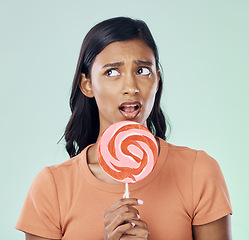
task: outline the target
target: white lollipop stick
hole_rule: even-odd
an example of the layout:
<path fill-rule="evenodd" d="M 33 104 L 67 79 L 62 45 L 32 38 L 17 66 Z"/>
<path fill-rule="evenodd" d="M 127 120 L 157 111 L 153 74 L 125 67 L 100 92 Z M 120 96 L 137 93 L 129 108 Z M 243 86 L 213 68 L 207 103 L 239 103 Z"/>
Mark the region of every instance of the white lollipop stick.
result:
<path fill-rule="evenodd" d="M 128 183 L 125 183 L 125 192 L 123 196 L 123 198 L 129 198 L 129 194 Z"/>

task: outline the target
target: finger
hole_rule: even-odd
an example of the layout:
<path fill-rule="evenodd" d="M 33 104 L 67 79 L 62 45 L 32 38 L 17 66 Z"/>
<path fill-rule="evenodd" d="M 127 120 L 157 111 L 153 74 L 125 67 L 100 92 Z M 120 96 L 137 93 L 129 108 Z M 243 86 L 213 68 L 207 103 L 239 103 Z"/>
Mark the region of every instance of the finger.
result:
<path fill-rule="evenodd" d="M 140 220 L 131 220 L 131 223 L 133 223 L 137 226 L 147 229 L 148 229 L 148 226 L 147 225 L 144 221 Z"/>
<path fill-rule="evenodd" d="M 129 230 L 125 231 L 125 234 L 130 235 L 136 236 L 138 237 L 142 237 L 146 239 L 149 235 L 149 233 L 148 229 L 145 229 L 139 226 L 135 226 L 131 229 L 127 229 Z"/>
<path fill-rule="evenodd" d="M 104 215 L 106 215 L 106 213 L 112 212 L 125 205 L 135 206 L 138 205 L 142 205 L 143 203 L 143 201 L 139 199 L 133 198 L 125 198 L 121 199 L 116 202 L 105 211 Z"/>
<path fill-rule="evenodd" d="M 118 226 L 114 231 L 110 232 L 112 233 L 108 236 L 109 238 L 107 239 L 120 239 L 121 236 L 127 231 L 133 228 L 134 226 L 134 224 L 128 223 Z"/>
<path fill-rule="evenodd" d="M 135 221 L 139 219 L 140 217 L 140 216 L 133 212 L 126 212 L 124 213 L 118 214 L 115 218 L 110 224 L 106 225 L 107 231 L 110 232 L 115 231 L 115 229 L 122 225 L 126 224 L 128 222 L 129 224 L 134 226 L 135 224 L 130 222 Z"/>
<path fill-rule="evenodd" d="M 117 211 L 107 213 L 104 218 L 104 222 L 105 226 L 109 225 L 113 220 L 115 218 L 119 215 L 123 215 L 122 214 L 130 212 L 130 213 L 134 213 L 138 218 L 139 220 L 139 211 L 135 208 L 129 205 L 126 205 L 122 206 L 116 210 Z"/>
<path fill-rule="evenodd" d="M 149 236 L 149 232 L 147 224 L 144 221 L 140 220 L 132 220 L 131 223 L 135 224 L 134 228 L 130 229 L 129 230 L 125 232 L 125 234 L 134 235 L 138 237 L 144 237 L 142 238 L 147 239 Z"/>
<path fill-rule="evenodd" d="M 122 236 L 120 236 L 122 237 L 118 239 L 123 240 L 130 240 L 134 239 L 139 240 L 149 240 L 149 238 L 137 237 L 138 236 L 124 235 Z"/>

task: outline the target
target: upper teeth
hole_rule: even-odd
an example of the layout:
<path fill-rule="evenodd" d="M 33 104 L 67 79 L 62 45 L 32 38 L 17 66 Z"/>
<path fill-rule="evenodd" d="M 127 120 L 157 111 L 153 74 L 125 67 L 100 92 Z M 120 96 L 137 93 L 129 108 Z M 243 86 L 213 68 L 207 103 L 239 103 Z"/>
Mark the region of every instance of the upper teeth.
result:
<path fill-rule="evenodd" d="M 133 104 L 129 105 L 125 105 L 122 107 L 136 107 L 138 105 L 136 104 Z"/>

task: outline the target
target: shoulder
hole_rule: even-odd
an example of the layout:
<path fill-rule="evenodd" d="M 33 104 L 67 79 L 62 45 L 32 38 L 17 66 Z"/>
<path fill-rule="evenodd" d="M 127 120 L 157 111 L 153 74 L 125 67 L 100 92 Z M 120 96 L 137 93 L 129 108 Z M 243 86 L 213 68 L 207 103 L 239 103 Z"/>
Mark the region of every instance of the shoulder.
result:
<path fill-rule="evenodd" d="M 217 161 L 203 150 L 199 150 L 184 146 L 179 146 L 172 144 L 160 139 L 160 150 L 163 155 L 163 159 L 164 157 L 166 163 L 165 166 L 168 171 L 173 171 L 178 172 L 177 177 L 178 175 L 182 178 L 188 176 L 188 178 L 195 182 L 199 182 L 200 180 L 205 181 L 210 181 L 210 179 L 218 179 L 216 177 L 223 178 L 223 176 L 219 165 Z"/>
<path fill-rule="evenodd" d="M 194 156 L 197 152 L 198 150 L 185 146 L 181 146 L 175 145 L 164 140 L 160 138 L 159 139 L 160 145 L 160 149 L 167 149 L 169 153 L 173 154 L 184 155 L 189 156 L 187 155 L 192 155 Z"/>
<path fill-rule="evenodd" d="M 160 139 L 160 151 L 165 156 L 160 156 L 165 159 L 165 166 L 168 171 L 175 171 L 182 176 L 181 177 L 187 176 L 193 180 L 191 181 L 197 181 L 200 179 L 207 180 L 211 178 L 214 179 L 217 177 L 223 177 L 220 167 L 217 161 L 203 150 L 198 150 L 184 146 L 178 146 L 174 145 Z"/>
<path fill-rule="evenodd" d="M 76 156 L 71 158 L 64 162 L 59 164 L 53 165 L 46 167 L 52 174 L 58 174 L 68 172 L 75 169 L 76 168 L 78 168 L 81 160 L 84 156 L 83 152 Z"/>
<path fill-rule="evenodd" d="M 204 151 L 202 150 L 198 150 L 183 146 L 178 146 L 174 145 L 162 140 L 160 145 L 164 148 L 168 148 L 168 152 L 167 161 L 171 162 L 172 165 L 176 164 L 182 166 L 191 165 L 192 167 L 193 181 L 197 183 L 198 185 L 200 179 L 204 179 L 202 180 L 210 182 L 212 180 L 216 182 L 220 179 L 225 180 L 222 178 L 224 178 L 220 167 L 217 161 L 211 156 Z"/>
<path fill-rule="evenodd" d="M 187 165 L 193 165 L 196 160 L 196 159 L 198 156 L 198 152 L 201 152 L 198 150 L 194 149 L 184 146 L 178 146 L 165 141 L 161 139 L 160 140 L 160 153 L 161 153 L 166 157 L 166 161 L 167 165 L 175 166 L 179 165 L 179 167 Z"/>
<path fill-rule="evenodd" d="M 167 142 L 161 139 L 160 140 L 160 149 L 167 149 L 167 154 L 169 159 L 170 158 L 174 161 L 182 161 L 195 164 L 198 162 L 198 164 L 205 165 L 205 164 L 209 165 L 209 164 L 213 165 L 217 165 L 217 161 L 208 154 L 203 150 L 199 150 L 195 149 L 185 146 L 178 146 Z"/>
<path fill-rule="evenodd" d="M 50 184 L 55 181 L 55 177 L 60 176 L 67 174 L 68 175 L 74 169 L 75 169 L 79 161 L 80 156 L 76 156 L 76 157 L 70 159 L 60 164 L 48 166 L 41 169 L 40 171 L 35 177 L 31 186 L 32 187 L 33 186 L 37 187 L 34 189 L 40 189 L 43 185 L 46 189 L 47 186 L 51 186 Z"/>
<path fill-rule="evenodd" d="M 31 186 L 31 190 L 35 191 L 39 191 L 43 190 L 45 191 L 49 188 L 54 190 L 59 187 L 59 188 L 69 184 L 71 185 L 74 182 L 80 177 L 82 177 L 81 165 L 84 160 L 85 156 L 83 152 L 78 155 L 62 163 L 45 167 L 36 175 L 33 181 Z"/>

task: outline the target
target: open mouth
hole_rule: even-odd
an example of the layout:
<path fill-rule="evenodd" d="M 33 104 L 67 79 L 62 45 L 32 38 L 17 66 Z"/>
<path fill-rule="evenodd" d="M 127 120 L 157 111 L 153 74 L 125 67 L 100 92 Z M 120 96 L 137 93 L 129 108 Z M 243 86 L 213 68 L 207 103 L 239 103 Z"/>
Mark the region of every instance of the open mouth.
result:
<path fill-rule="evenodd" d="M 141 108 L 141 106 L 140 102 L 126 102 L 122 103 L 119 107 L 119 110 L 123 116 L 127 119 L 132 119 L 136 117 L 140 112 Z"/>

